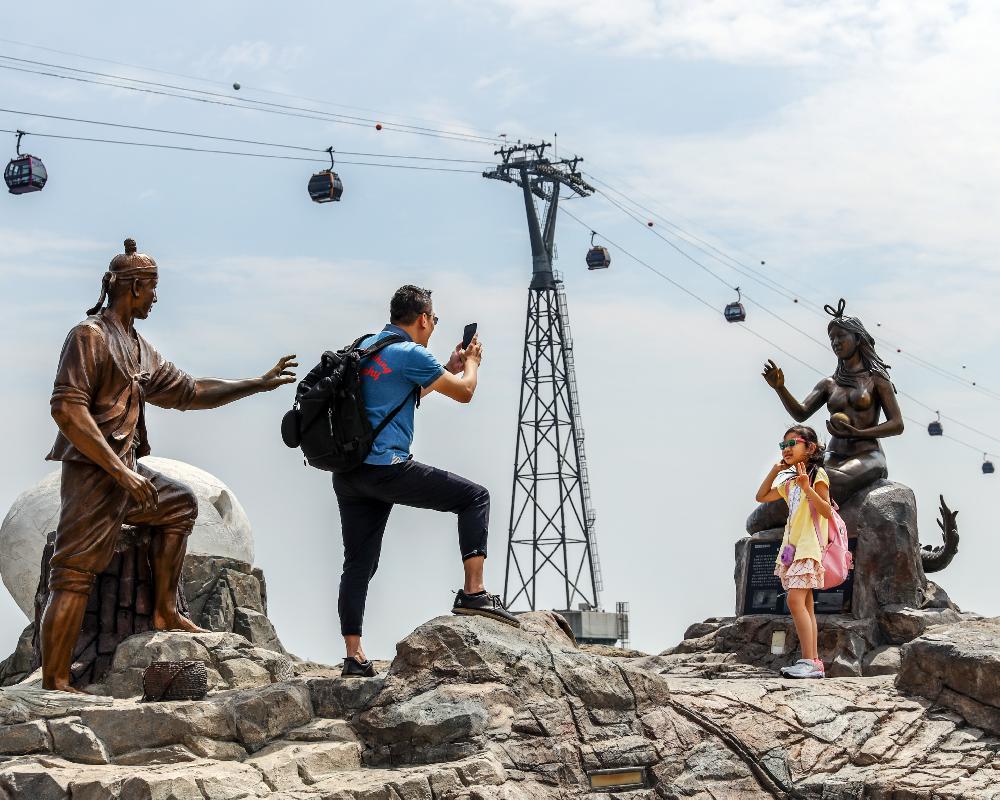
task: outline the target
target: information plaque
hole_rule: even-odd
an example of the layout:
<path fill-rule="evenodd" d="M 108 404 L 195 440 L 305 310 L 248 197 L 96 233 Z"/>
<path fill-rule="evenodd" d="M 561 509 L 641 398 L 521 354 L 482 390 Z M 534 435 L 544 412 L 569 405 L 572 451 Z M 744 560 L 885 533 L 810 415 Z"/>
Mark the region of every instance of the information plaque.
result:
<path fill-rule="evenodd" d="M 786 594 L 781 585 L 780 579 L 774 575 L 774 565 L 781 545 L 781 541 L 750 541 L 743 614 L 764 614 L 785 615 L 789 613 L 786 600 Z M 835 589 L 827 590 L 814 591 L 815 612 L 819 614 L 841 614 L 850 612 L 855 571 L 851 570 L 846 581 Z M 849 539 L 849 548 L 853 555 L 856 548 L 857 539 Z"/>

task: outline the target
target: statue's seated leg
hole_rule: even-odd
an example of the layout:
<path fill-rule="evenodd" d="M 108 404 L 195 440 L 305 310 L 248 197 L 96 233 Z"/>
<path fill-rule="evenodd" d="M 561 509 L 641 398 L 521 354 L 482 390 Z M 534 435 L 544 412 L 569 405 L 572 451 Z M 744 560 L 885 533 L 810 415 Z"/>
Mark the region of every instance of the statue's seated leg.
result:
<path fill-rule="evenodd" d="M 831 485 L 831 495 L 838 504 L 842 504 L 860 489 L 880 479 L 887 478 L 888 474 L 885 454 L 880 449 L 841 460 L 836 454 L 829 454 L 824 467 L 830 477 Z"/>
<path fill-rule="evenodd" d="M 151 564 L 154 580 L 154 601 L 153 626 L 161 630 L 181 630 L 198 633 L 202 630 L 178 611 L 176 601 L 177 591 L 186 550 L 187 536 L 191 533 L 198 513 L 197 500 L 193 491 L 185 484 L 139 464 L 136 470 L 152 482 L 157 492 L 157 507 L 147 510 L 140 510 L 131 505 L 126 517 L 128 524 L 147 526 L 151 533 Z"/>
<path fill-rule="evenodd" d="M 49 572 L 49 599 L 42 618 L 40 636 L 44 688 L 70 690 L 70 668 L 73 653 L 82 624 L 88 598 L 96 575 L 106 568 L 112 559 L 116 542 L 128 501 L 128 496 L 107 472 L 92 464 L 80 462 L 64 462 L 62 466 L 61 510 Z"/>

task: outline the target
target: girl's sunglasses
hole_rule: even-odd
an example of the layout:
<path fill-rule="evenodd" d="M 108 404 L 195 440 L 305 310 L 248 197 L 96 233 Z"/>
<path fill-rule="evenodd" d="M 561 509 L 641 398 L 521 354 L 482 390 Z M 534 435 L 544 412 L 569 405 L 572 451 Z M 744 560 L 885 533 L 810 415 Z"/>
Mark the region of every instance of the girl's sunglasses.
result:
<path fill-rule="evenodd" d="M 808 444 L 805 440 L 801 438 L 794 438 L 779 443 L 779 449 L 791 448 L 797 443 Z"/>

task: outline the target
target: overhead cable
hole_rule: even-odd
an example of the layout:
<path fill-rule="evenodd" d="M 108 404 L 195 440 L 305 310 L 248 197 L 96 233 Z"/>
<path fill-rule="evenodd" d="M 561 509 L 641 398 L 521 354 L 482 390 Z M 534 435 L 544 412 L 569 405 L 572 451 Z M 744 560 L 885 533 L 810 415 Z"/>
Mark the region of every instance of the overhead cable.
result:
<path fill-rule="evenodd" d="M 81 59 L 135 69 L 150 73 L 159 74 L 220 86 L 230 86 L 229 82 L 181 73 L 69 51 L 0 37 L 0 43 L 10 44 L 29 49 L 38 50 Z M 364 112 L 378 115 L 379 119 L 389 117 L 441 124 L 440 120 L 435 120 L 390 112 L 383 112 L 376 109 L 333 102 L 329 100 L 298 95 L 257 86 L 242 84 L 242 90 L 256 92 L 338 108 Z M 491 136 L 485 138 L 498 138 Z"/>
<path fill-rule="evenodd" d="M 55 115 L 4 108 L 0 108 L 0 113 L 111 127 L 115 128 L 180 136 L 243 144 L 247 144 L 309 152 L 326 153 L 327 149 L 321 148 L 228 137 L 191 132 L 157 128 Z M 395 159 L 477 164 L 491 164 L 494 162 L 471 159 L 409 155 L 373 153 L 337 150 L 337 154 L 356 156 Z"/>
<path fill-rule="evenodd" d="M 284 160 L 314 163 L 323 159 L 268 153 L 259 153 L 202 148 L 160 143 L 142 142 L 33 132 L 29 132 L 29 136 L 94 143 L 111 144 L 189 152 L 238 156 L 266 159 Z M 343 160 L 338 160 L 339 164 L 344 164 L 428 171 L 474 174 L 481 174 L 480 170 L 456 168 L 370 162 Z M 0 129 L 0 132 L 13 133 L 19 132 L 11 129 Z"/>
<path fill-rule="evenodd" d="M 717 307 L 707 300 L 642 259 L 601 233 L 597 233 L 598 236 L 627 257 L 669 283 L 716 314 L 719 313 Z M 806 368 L 821 376 L 826 376 L 825 372 L 787 350 L 772 340 L 749 327 L 744 322 L 737 327 L 768 344 Z M 1000 457 L 981 448 L 947 434 L 942 434 L 943 437 L 963 446 L 994 458 Z M 564 213 L 588 231 L 596 231 L 594 227 L 585 222 L 570 211 L 563 209 Z M 923 423 L 903 415 L 906 420 L 922 428 Z M 987 434 L 983 434 L 990 438 L 996 438 Z"/>

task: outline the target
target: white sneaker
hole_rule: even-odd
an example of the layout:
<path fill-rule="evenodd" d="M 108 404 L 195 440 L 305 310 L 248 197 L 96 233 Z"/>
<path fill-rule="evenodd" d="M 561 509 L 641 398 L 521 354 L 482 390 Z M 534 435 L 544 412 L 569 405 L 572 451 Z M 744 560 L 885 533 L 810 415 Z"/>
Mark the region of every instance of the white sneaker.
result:
<path fill-rule="evenodd" d="M 781 673 L 784 677 L 798 679 L 822 678 L 826 677 L 824 669 L 817 667 L 813 661 L 808 659 L 800 659 L 793 665 L 781 668 Z"/>

